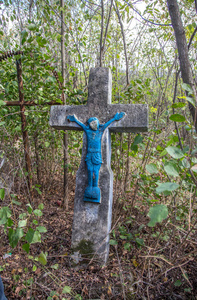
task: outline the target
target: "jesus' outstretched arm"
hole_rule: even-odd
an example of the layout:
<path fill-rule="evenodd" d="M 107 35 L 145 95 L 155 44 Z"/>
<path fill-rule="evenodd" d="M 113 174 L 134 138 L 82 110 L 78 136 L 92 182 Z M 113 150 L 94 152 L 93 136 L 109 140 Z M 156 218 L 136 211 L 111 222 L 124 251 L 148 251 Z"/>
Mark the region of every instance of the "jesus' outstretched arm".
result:
<path fill-rule="evenodd" d="M 122 113 L 116 113 L 116 115 L 110 120 L 103 125 L 102 130 L 103 131 L 112 123 L 115 121 L 117 121 L 121 119 L 125 116 L 125 112 L 120 112 Z"/>
<path fill-rule="evenodd" d="M 86 130 L 86 126 L 81 122 L 79 121 L 75 115 L 70 115 L 68 116 L 67 117 L 67 118 L 69 121 L 77 123 L 80 127 L 82 127 L 84 131 Z"/>

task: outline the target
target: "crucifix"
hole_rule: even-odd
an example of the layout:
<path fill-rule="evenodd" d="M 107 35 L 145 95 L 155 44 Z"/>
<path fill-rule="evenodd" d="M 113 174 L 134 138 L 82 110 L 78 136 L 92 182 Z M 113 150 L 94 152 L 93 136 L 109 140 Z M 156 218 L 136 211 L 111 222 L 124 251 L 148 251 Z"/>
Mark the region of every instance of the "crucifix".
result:
<path fill-rule="evenodd" d="M 113 191 L 113 173 L 111 169 L 111 145 L 110 132 L 140 132 L 147 131 L 148 127 L 148 107 L 144 104 L 111 104 L 112 79 L 110 69 L 98 67 L 90 70 L 88 90 L 88 96 L 87 105 L 71 106 L 52 106 L 50 116 L 50 125 L 56 129 L 67 130 L 84 130 L 81 163 L 76 176 L 76 182 L 73 223 L 72 232 L 72 248 L 76 253 L 83 254 L 82 251 L 86 247 L 86 254 L 88 250 L 93 254 L 96 254 L 102 263 L 106 263 L 109 252 L 109 235 L 111 226 Z"/>
<path fill-rule="evenodd" d="M 85 190 L 84 197 L 84 201 L 94 202 L 96 203 L 100 203 L 100 189 L 98 186 L 99 172 L 102 162 L 102 153 L 101 149 L 102 137 L 106 129 L 110 124 L 123 118 L 126 113 L 122 112 L 117 114 L 111 119 L 103 125 L 99 124 L 99 120 L 95 117 L 91 117 L 87 122 L 87 126 L 78 120 L 75 115 L 71 116 L 70 114 L 67 118 L 68 120 L 76 123 L 83 129 L 86 134 L 87 140 L 87 149 L 86 160 L 85 158 L 88 174 L 88 186 Z"/>

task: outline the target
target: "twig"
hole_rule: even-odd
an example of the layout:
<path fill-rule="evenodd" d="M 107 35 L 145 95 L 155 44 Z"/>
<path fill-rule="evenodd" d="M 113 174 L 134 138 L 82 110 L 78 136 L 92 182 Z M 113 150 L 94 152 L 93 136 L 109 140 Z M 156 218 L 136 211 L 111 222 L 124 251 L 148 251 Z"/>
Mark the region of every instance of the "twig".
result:
<path fill-rule="evenodd" d="M 191 221 L 192 209 L 191 202 L 192 194 L 190 190 L 190 196 L 189 205 L 189 209 L 188 222 L 189 229 L 190 231 Z M 191 188 L 192 190 L 192 187 Z"/>
<path fill-rule="evenodd" d="M 181 272 L 182 270 L 183 277 L 184 277 L 191 287 L 192 289 L 192 285 L 189 280 L 185 274 L 185 273 L 181 266 L 180 265 Z"/>
<path fill-rule="evenodd" d="M 126 82 L 128 86 L 129 84 L 129 67 L 128 65 L 127 50 L 125 37 L 123 24 L 120 13 L 118 7 L 117 3 L 115 2 L 114 8 L 118 17 L 119 22 L 120 24 L 122 37 L 123 39 L 124 52 L 125 56 L 126 72 Z"/>
<path fill-rule="evenodd" d="M 48 294 L 45 290 L 45 289 L 51 292 L 52 290 L 49 288 L 41 284 L 36 281 L 35 280 L 35 284 L 42 288 L 42 292 L 43 290 L 48 297 Z"/>
<path fill-rule="evenodd" d="M 102 43 L 103 35 L 104 18 L 104 9 L 103 0 L 101 0 L 101 28 L 100 43 L 100 67 L 102 67 L 102 63 L 103 49 Z"/>
<path fill-rule="evenodd" d="M 196 27 L 190 38 L 188 45 L 188 51 L 190 47 L 193 39 L 197 31 L 197 25 Z"/>
<path fill-rule="evenodd" d="M 163 275 L 164 273 L 166 277 L 167 275 L 167 273 L 173 269 L 178 268 L 180 268 L 185 265 L 191 261 L 195 260 L 193 259 L 195 258 L 192 258 L 182 264 L 180 265 L 174 266 L 171 268 L 167 270 L 158 276 L 157 279 Z"/>
<path fill-rule="evenodd" d="M 144 256 L 138 256 L 140 257 L 149 258 L 153 258 L 160 259 L 164 261 L 170 265 L 174 265 L 172 263 L 168 261 L 164 258 L 160 256 L 148 255 Z"/>
<path fill-rule="evenodd" d="M 107 21 L 105 33 L 103 43 L 102 49 L 104 53 L 105 44 L 107 36 L 108 28 L 110 19 L 112 6 L 113 4 L 113 0 L 111 0 L 111 3 L 109 11 L 108 20 Z"/>
<path fill-rule="evenodd" d="M 189 230 L 182 243 L 180 243 L 178 248 L 177 249 L 174 254 L 174 258 L 177 253 L 178 255 L 178 253 L 183 246 L 186 241 L 188 236 L 190 233 L 194 228 L 197 222 L 197 219 L 196 221 L 193 225 L 191 229 Z"/>
<path fill-rule="evenodd" d="M 116 253 L 118 261 L 119 268 L 120 272 L 120 278 L 122 287 L 123 295 L 124 300 L 126 300 L 125 289 L 124 285 L 125 287 L 124 280 L 122 270 L 122 269 L 118 253 L 117 248 L 117 246 L 115 246 Z"/>
<path fill-rule="evenodd" d="M 180 69 L 179 69 L 176 74 L 175 85 L 174 89 L 173 104 L 175 104 L 176 97 L 177 91 L 178 78 L 180 73 Z M 176 131 L 177 131 L 177 135 L 179 140 L 179 144 L 182 151 L 183 151 L 183 148 L 180 136 L 179 131 L 177 124 L 177 122 L 174 122 Z M 175 114 L 175 110 L 173 106 L 173 114 Z"/>
<path fill-rule="evenodd" d="M 81 53 L 79 49 L 77 41 L 75 39 L 74 35 L 73 35 L 71 30 L 69 30 L 69 27 L 66 22 L 63 22 L 63 23 L 67 29 L 68 31 L 71 35 L 75 44 L 78 54 L 79 54 L 82 65 L 84 75 L 85 79 L 85 83 L 87 86 L 87 78 L 85 68 L 82 57 Z M 48 3 L 47 2 L 46 0 L 43 1 L 47 4 L 45 5 L 48 5 L 50 7 L 60 20 L 61 20 L 61 17 L 53 7 Z M 78 40 L 78 37 L 77 38 Z"/>
<path fill-rule="evenodd" d="M 143 20 L 154 25 L 161 26 L 172 26 L 172 24 L 164 24 L 156 23 L 145 18 L 136 10 L 138 9 L 136 9 L 129 3 L 125 0 L 123 1 L 136 12 Z"/>

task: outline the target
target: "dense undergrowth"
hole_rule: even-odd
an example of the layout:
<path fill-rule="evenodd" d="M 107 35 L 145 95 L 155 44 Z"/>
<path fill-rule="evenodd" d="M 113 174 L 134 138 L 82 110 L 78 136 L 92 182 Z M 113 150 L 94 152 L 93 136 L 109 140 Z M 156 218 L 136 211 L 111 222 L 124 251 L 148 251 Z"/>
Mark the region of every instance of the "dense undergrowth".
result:
<path fill-rule="evenodd" d="M 100 266 L 96 258 L 90 259 L 85 256 L 86 264 L 73 266 L 74 257 L 71 251 L 71 237 L 75 181 L 75 177 L 70 173 L 69 178 L 69 208 L 67 212 L 63 207 L 63 193 L 61 167 L 61 150 L 54 164 L 45 160 L 44 154 L 48 156 L 53 155 L 53 147 L 44 152 L 40 164 L 41 182 L 38 181 L 35 164 L 34 189 L 31 194 L 22 171 L 24 162 L 19 150 L 19 143 L 12 148 L 12 156 L 7 156 L 1 173 L 5 186 L 1 189 L 0 216 L 1 227 L 0 260 L 0 273 L 5 284 L 8 299 L 195 299 L 197 290 L 196 271 L 197 267 L 196 262 L 196 206 L 195 199 L 196 195 L 195 176 L 189 163 L 196 160 L 194 154 L 189 162 L 187 149 L 183 152 L 176 146 L 177 140 L 174 133 L 168 135 L 168 143 L 164 146 L 163 139 L 163 134 L 161 130 L 162 141 L 159 135 L 153 140 L 151 136 L 155 132 L 143 135 L 135 135 L 131 137 L 129 156 L 129 174 L 127 174 L 128 150 L 129 135 L 125 146 L 122 135 L 112 136 L 113 148 L 114 191 L 113 220 L 111 234 L 109 259 L 106 266 Z M 74 148 L 71 158 L 75 158 L 76 167 L 71 171 L 75 173 L 81 157 L 74 154 L 80 150 L 79 146 Z M 7 181 L 6 173 L 12 178 L 12 182 Z M 4 145 L 4 153 L 8 146 Z M 149 163 L 144 164 L 148 157 Z M 156 147 L 151 146 L 153 141 Z M 50 172 L 51 167 L 54 171 Z"/>

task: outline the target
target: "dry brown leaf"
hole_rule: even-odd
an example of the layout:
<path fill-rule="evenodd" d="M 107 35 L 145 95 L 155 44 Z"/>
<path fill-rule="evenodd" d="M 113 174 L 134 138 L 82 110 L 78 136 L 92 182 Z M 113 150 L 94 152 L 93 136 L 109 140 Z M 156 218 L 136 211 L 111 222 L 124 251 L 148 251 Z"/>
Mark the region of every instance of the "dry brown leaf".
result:
<path fill-rule="evenodd" d="M 85 295 L 88 295 L 88 289 L 86 285 L 85 285 L 82 291 Z"/>
<path fill-rule="evenodd" d="M 137 259 L 132 259 L 132 260 L 134 267 L 136 267 L 140 264 L 135 260 Z"/>
<path fill-rule="evenodd" d="M 16 286 L 15 295 L 19 296 L 18 295 L 19 293 L 23 288 L 23 286 L 18 286 L 17 288 Z"/>
<path fill-rule="evenodd" d="M 35 272 L 36 275 L 39 275 L 41 273 L 41 269 L 39 268 L 37 268 Z"/>
<path fill-rule="evenodd" d="M 163 282 L 167 282 L 168 280 L 167 276 L 166 278 L 165 276 L 163 279 Z"/>
<path fill-rule="evenodd" d="M 112 296 L 112 293 L 111 286 L 109 286 L 107 292 L 108 296 Z"/>

